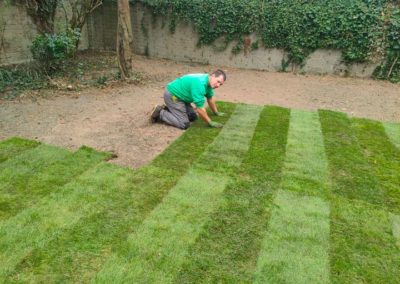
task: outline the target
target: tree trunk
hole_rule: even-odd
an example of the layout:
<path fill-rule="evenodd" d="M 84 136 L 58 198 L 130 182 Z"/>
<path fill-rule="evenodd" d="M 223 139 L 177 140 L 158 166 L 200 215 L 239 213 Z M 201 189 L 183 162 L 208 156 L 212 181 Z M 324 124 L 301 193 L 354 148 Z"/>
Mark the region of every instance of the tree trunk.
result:
<path fill-rule="evenodd" d="M 117 42 L 117 52 L 118 62 L 121 74 L 121 79 L 125 80 L 125 79 L 130 77 L 132 73 L 132 55 L 133 41 L 130 12 L 129 0 L 118 0 L 118 19 Z"/>
<path fill-rule="evenodd" d="M 28 15 L 31 17 L 37 28 L 39 33 L 43 34 L 47 33 L 48 34 L 54 34 L 54 20 L 57 7 L 58 3 L 58 0 L 26 0 L 26 6 Z"/>

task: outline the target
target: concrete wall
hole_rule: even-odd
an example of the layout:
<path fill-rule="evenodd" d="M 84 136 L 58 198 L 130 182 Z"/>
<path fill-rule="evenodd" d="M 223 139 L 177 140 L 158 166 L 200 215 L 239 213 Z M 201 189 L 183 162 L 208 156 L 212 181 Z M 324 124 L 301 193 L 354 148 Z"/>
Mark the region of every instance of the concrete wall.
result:
<path fill-rule="evenodd" d="M 287 56 L 284 50 L 259 48 L 254 50 L 249 49 L 238 54 L 234 55 L 231 51 L 236 44 L 234 41 L 224 48 L 223 38 L 219 40 L 211 46 L 204 46 L 200 48 L 196 47 L 198 36 L 191 23 L 178 23 L 173 34 L 169 31 L 168 19 L 154 18 L 150 10 L 137 3 L 131 10 L 132 15 L 134 39 L 134 52 L 140 54 L 145 54 L 151 57 L 164 58 L 173 60 L 204 63 L 232 67 L 272 71 L 282 71 L 282 60 L 286 60 Z M 358 64 L 346 65 L 341 62 L 341 52 L 338 50 L 317 50 L 308 57 L 303 68 L 296 66 L 289 66 L 286 70 L 314 74 L 329 74 L 348 75 L 358 77 L 370 77 L 377 64 Z M 256 35 L 249 35 L 250 44 L 257 40 Z"/>
<path fill-rule="evenodd" d="M 282 71 L 282 60 L 286 58 L 285 51 L 277 49 L 265 49 L 261 47 L 255 50 L 242 51 L 235 56 L 231 51 L 235 43 L 231 43 L 224 49 L 223 39 L 218 40 L 211 46 L 204 46 L 200 48 L 196 47 L 198 36 L 190 23 L 178 23 L 174 34 L 170 33 L 168 19 L 153 16 L 151 11 L 140 4 L 135 4 L 131 9 L 134 40 L 134 52 L 138 54 L 147 55 L 151 57 L 170 59 L 180 61 L 204 63 L 230 67 L 245 68 L 272 71 Z M 35 27 L 30 18 L 26 13 L 25 9 L 4 4 L 4 1 L 0 0 L 0 66 L 26 62 L 31 60 L 29 46 L 37 33 Z M 115 3 L 106 2 L 91 15 L 82 33 L 80 49 L 115 50 L 117 21 L 117 8 Z M 315 74 L 332 74 L 347 75 L 359 77 L 370 77 L 377 64 L 358 64 L 346 65 L 341 62 L 341 52 L 337 50 L 318 50 L 310 55 L 302 69 L 296 66 L 289 66 L 286 70 Z M 58 10 L 56 25 L 56 30 L 64 30 L 70 7 Z M 256 40 L 256 36 L 252 34 L 249 38 L 252 43 Z"/>
<path fill-rule="evenodd" d="M 8 5 L 3 2 L 0 2 L 0 65 L 15 64 L 28 61 L 31 57 L 29 49 L 29 46 L 36 34 L 36 31 L 33 23 L 23 8 Z"/>
<path fill-rule="evenodd" d="M 89 48 L 97 50 L 116 50 L 116 45 L 117 17 L 117 7 L 115 3 L 104 2 L 102 6 L 97 9 L 94 13 L 92 13 L 88 20 L 87 27 L 88 25 L 88 34 Z"/>
<path fill-rule="evenodd" d="M 24 63 L 29 62 L 32 58 L 30 50 L 30 46 L 37 33 L 35 25 L 29 16 L 28 16 L 24 7 L 7 4 L 4 1 L 0 0 L 0 66 L 5 65 Z M 64 31 L 70 12 L 70 7 L 64 6 L 65 10 L 60 8 L 57 12 L 55 23 L 55 31 Z M 89 46 L 87 26 L 83 28 L 79 49 L 87 49 Z"/>

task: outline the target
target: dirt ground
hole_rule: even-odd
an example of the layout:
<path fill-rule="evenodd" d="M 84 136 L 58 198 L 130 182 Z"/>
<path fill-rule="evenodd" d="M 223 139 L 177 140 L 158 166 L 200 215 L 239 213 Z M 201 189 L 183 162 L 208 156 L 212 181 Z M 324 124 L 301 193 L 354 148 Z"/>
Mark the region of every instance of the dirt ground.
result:
<path fill-rule="evenodd" d="M 327 109 L 345 112 L 351 116 L 362 117 L 384 121 L 400 122 L 400 85 L 371 80 L 325 76 L 297 75 L 289 73 L 277 73 L 184 63 L 135 56 L 135 69 L 146 75 L 147 81 L 142 85 L 122 84 L 106 87 L 102 89 L 93 88 L 78 92 L 74 91 L 51 91 L 51 95 L 43 96 L 26 96 L 14 101 L 0 101 L 0 139 L 16 136 L 37 140 L 49 144 L 68 148 L 74 150 L 84 145 L 103 151 L 112 151 L 117 157 L 111 162 L 133 168 L 137 168 L 145 165 L 177 138 L 184 131 L 160 124 L 149 124 L 148 113 L 154 105 L 162 102 L 162 96 L 165 85 L 174 78 L 187 73 L 209 72 L 217 68 L 223 68 L 229 76 L 224 86 L 216 90 L 216 98 L 222 101 L 275 105 L 291 108 L 308 110 Z"/>

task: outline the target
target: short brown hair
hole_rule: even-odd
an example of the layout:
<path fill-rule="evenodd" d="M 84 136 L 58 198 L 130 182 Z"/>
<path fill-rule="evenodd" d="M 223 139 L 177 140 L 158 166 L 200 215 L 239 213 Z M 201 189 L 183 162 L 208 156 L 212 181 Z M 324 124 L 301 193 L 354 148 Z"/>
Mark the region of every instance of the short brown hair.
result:
<path fill-rule="evenodd" d="M 227 77 L 226 74 L 223 70 L 219 69 L 218 69 L 216 70 L 212 73 L 210 74 L 213 75 L 216 77 L 218 77 L 222 75 L 225 82 Z"/>

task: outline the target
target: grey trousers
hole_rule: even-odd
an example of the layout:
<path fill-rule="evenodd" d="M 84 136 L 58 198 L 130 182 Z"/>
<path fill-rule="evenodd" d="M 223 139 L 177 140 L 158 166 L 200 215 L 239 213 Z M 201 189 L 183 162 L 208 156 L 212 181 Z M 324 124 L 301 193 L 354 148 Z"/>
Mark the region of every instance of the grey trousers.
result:
<path fill-rule="evenodd" d="M 172 96 L 172 94 L 167 90 L 165 90 L 164 95 L 164 101 L 168 109 L 163 109 L 160 113 L 160 118 L 163 122 L 181 129 L 186 129 L 190 126 L 190 122 L 197 119 L 197 115 L 190 103 L 186 103 Z"/>

